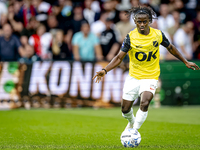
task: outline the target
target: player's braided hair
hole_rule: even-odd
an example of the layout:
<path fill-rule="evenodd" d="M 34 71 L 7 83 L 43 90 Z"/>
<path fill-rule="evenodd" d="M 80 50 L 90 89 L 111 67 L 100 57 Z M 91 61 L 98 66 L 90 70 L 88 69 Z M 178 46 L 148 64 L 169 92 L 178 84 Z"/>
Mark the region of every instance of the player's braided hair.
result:
<path fill-rule="evenodd" d="M 149 20 L 151 24 L 153 19 L 157 19 L 156 14 L 151 7 L 139 6 L 135 6 L 137 7 L 131 7 L 133 8 L 129 9 L 127 13 L 130 18 L 131 14 L 134 20 L 135 18 L 138 14 L 147 14 L 149 16 Z"/>

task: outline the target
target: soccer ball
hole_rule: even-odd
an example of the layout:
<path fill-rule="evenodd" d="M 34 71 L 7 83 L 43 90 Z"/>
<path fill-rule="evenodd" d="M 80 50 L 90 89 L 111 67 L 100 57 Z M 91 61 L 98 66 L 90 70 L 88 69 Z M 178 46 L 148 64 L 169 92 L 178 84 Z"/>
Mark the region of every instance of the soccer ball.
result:
<path fill-rule="evenodd" d="M 121 140 L 122 145 L 125 147 L 136 147 L 140 144 L 141 140 L 141 136 L 140 134 L 136 129 L 132 128 L 130 129 L 125 129 L 122 133 L 120 138 Z"/>

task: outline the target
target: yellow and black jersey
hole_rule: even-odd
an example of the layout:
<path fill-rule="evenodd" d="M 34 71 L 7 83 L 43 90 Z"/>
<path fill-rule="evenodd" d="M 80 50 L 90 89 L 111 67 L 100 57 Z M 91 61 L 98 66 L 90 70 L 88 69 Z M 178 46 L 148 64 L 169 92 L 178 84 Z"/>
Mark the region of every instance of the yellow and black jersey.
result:
<path fill-rule="evenodd" d="M 168 40 L 165 36 L 160 30 L 156 29 L 150 27 L 150 31 L 148 35 L 146 35 L 140 34 L 136 28 L 128 33 L 122 45 L 121 50 L 125 52 L 128 52 L 130 60 L 129 69 L 129 75 L 137 79 L 154 79 L 158 80 L 159 74 L 160 76 L 159 56 L 159 46 L 160 44 L 164 46 L 164 47 L 168 47 L 170 44 Z"/>

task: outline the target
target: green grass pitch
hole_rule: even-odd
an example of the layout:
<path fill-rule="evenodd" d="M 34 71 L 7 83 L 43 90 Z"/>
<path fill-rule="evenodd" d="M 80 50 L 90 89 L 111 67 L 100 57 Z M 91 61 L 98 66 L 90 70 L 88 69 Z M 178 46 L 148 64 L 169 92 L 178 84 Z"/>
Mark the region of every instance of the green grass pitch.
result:
<path fill-rule="evenodd" d="M 104 150 L 115 149 L 120 150 L 129 149 L 131 148 L 125 148 L 121 145 L 120 136 L 125 127 L 127 122 L 121 115 L 120 108 L 101 109 L 82 108 L 84 109 L 42 109 L 26 110 L 22 109 L 9 111 L 0 111 L 0 149 L 13 150 L 28 150 L 32 149 L 37 150 L 39 149 L 44 150 L 48 149 L 53 150 L 61 149 L 62 150 L 71 150 L 69 149 L 77 150 L 81 149 Z M 141 133 L 142 139 L 141 144 L 135 149 L 146 150 L 155 150 L 159 149 L 166 150 L 200 150 L 200 107 L 166 107 L 158 109 L 150 108 L 147 119 L 144 123 L 139 131 Z M 134 107 L 134 112 L 137 112 L 138 107 Z"/>

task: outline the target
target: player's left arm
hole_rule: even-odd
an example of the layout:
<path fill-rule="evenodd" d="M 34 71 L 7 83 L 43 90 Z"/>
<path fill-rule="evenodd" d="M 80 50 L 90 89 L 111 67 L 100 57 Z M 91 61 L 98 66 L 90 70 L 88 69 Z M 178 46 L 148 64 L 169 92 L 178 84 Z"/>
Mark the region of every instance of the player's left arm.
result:
<path fill-rule="evenodd" d="M 200 70 L 199 66 L 192 62 L 187 61 L 182 55 L 176 48 L 174 45 L 170 44 L 169 45 L 167 48 L 168 51 L 173 55 L 180 60 L 185 64 L 187 68 L 194 70 L 197 69 L 195 70 Z"/>
<path fill-rule="evenodd" d="M 189 68 L 193 70 L 196 70 L 194 69 L 198 70 L 200 69 L 199 66 L 192 62 L 188 62 L 187 59 L 185 59 L 182 55 L 177 49 L 174 45 L 170 44 L 169 40 L 167 39 L 163 32 L 161 32 L 162 34 L 162 40 L 161 45 L 167 48 L 168 51 L 174 56 L 180 60 Z"/>

